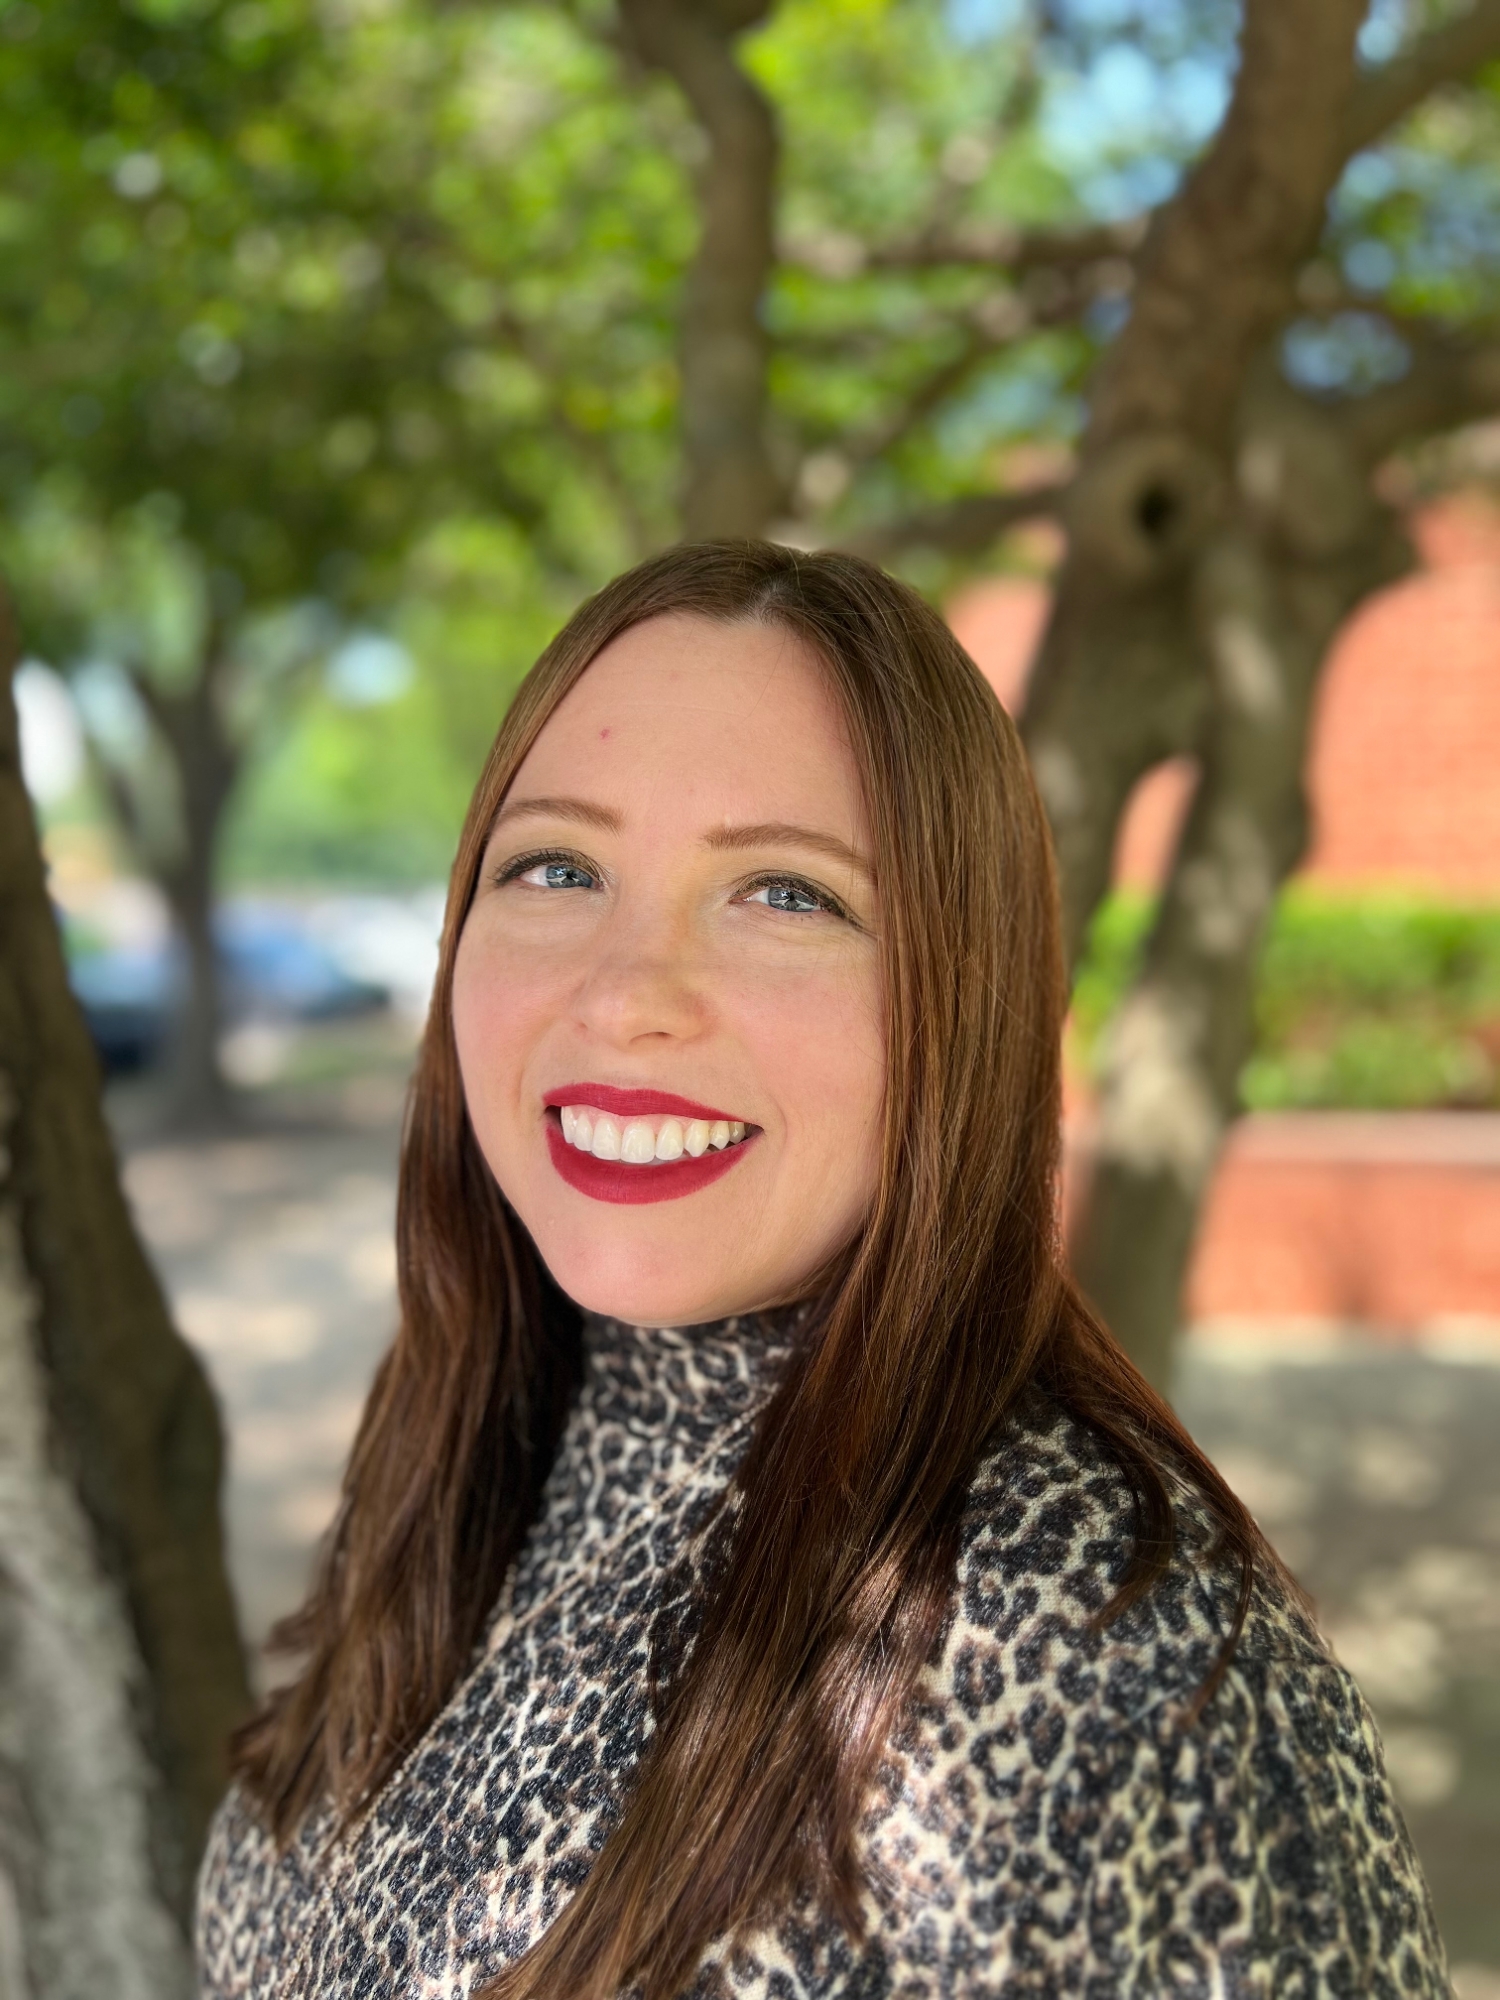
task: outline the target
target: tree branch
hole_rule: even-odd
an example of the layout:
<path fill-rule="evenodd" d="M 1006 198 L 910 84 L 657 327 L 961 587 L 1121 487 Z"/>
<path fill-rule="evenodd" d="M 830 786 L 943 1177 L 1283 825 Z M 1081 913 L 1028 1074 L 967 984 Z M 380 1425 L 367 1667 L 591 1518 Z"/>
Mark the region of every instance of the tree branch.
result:
<path fill-rule="evenodd" d="M 1057 276 L 1044 300 L 1031 301 L 1003 290 L 982 301 L 961 324 L 964 337 L 961 347 L 916 384 L 900 405 L 865 433 L 844 441 L 841 454 L 854 466 L 865 465 L 888 452 L 965 384 L 978 366 L 1031 333 L 1075 321 L 1095 295 L 1088 271 L 1073 285 Z"/>
<path fill-rule="evenodd" d="M 949 230 L 928 232 L 907 241 L 875 246 L 867 252 L 866 266 L 873 270 L 898 270 L 976 264 L 1021 275 L 1034 270 L 1076 271 L 1101 262 L 1133 258 L 1146 236 L 1149 218 L 1140 215 L 1120 223 L 1082 227 L 1076 230 L 1020 230 L 1005 224 L 980 219 L 958 224 Z"/>
<path fill-rule="evenodd" d="M 975 555 L 984 552 L 1001 534 L 1024 521 L 1059 514 L 1067 489 L 1063 484 L 1050 484 L 1016 492 L 970 496 L 936 507 L 918 511 L 837 539 L 834 546 L 879 562 L 910 547 L 930 547 L 951 555 Z"/>
<path fill-rule="evenodd" d="M 1120 223 L 1083 226 L 1073 230 L 1023 230 L 1009 224 L 978 218 L 949 225 L 934 225 L 907 239 L 869 246 L 849 235 L 790 237 L 781 244 L 782 261 L 827 277 L 846 278 L 865 270 L 906 271 L 956 266 L 979 266 L 1019 275 L 1042 270 L 1077 271 L 1095 264 L 1133 258 L 1145 238 L 1148 218 L 1142 215 Z"/>
<path fill-rule="evenodd" d="M 1403 377 L 1348 404 L 1338 415 L 1362 461 L 1371 468 L 1405 444 L 1500 412 L 1500 341 L 1464 344 L 1436 337 L 1424 343 L 1409 321 L 1400 327 L 1413 348 L 1411 366 Z"/>
<path fill-rule="evenodd" d="M 1143 429 L 1176 429 L 1216 454 L 1225 449 L 1246 368 L 1290 310 L 1295 277 L 1321 233 L 1328 193 L 1343 162 L 1339 142 L 1353 85 L 1355 40 L 1366 0 L 1324 0 L 1310 8 L 1300 0 L 1246 0 L 1239 71 L 1231 104 L 1217 135 L 1176 196 L 1157 213 L 1138 260 L 1133 313 L 1100 368 L 1089 433 L 1089 452 Z"/>
<path fill-rule="evenodd" d="M 1347 159 L 1377 141 L 1433 92 L 1444 85 L 1466 81 L 1482 66 L 1500 57 L 1500 0 L 1476 0 L 1467 13 L 1421 37 L 1412 47 L 1390 62 L 1361 76 L 1352 92 L 1343 120 L 1342 153 Z"/>
<path fill-rule="evenodd" d="M 734 58 L 733 39 L 764 16 L 770 0 L 621 0 L 620 19 L 640 59 L 674 78 L 710 144 L 698 187 L 702 235 L 688 274 L 681 316 L 681 425 L 685 464 L 683 516 L 690 538 L 759 534 L 780 509 L 783 485 L 771 461 L 766 432 L 768 339 L 760 308 L 775 257 L 773 224 L 778 138 L 772 107 Z"/>
<path fill-rule="evenodd" d="M 925 377 L 896 409 L 862 435 L 850 439 L 843 445 L 843 456 L 853 465 L 865 465 L 888 452 L 968 380 L 978 365 L 993 354 L 1000 344 L 973 325 L 963 328 L 963 345 L 951 356 Z"/>
<path fill-rule="evenodd" d="M 865 324 L 850 328 L 797 331 L 780 336 L 781 349 L 810 357 L 862 362 L 871 366 L 894 348 L 906 348 L 953 331 L 956 323 L 978 331 L 993 349 L 1009 345 L 1033 332 L 1075 322 L 1091 304 L 1103 297 L 1117 297 L 1128 290 L 1128 268 L 1111 260 L 1068 273 L 1038 269 L 1016 290 L 1005 279 L 962 314 L 921 304 L 911 317 L 886 319 L 878 328 Z"/>

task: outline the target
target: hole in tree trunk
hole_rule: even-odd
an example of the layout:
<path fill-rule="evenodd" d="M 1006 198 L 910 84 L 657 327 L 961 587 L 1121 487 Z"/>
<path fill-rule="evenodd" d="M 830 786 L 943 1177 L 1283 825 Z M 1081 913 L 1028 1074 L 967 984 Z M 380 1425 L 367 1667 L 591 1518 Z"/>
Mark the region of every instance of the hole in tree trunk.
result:
<path fill-rule="evenodd" d="M 1136 516 L 1142 531 L 1152 541 L 1161 542 L 1169 535 L 1181 511 L 1179 498 L 1166 485 L 1155 483 L 1146 488 L 1137 501 Z"/>

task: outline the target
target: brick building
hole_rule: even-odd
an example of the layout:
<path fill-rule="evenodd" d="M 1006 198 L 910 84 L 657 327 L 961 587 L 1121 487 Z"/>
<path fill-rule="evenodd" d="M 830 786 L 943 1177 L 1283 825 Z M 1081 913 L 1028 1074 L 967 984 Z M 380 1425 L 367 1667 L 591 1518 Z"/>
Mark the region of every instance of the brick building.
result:
<path fill-rule="evenodd" d="M 1190 1285 L 1190 1311 L 1204 1330 L 1277 1320 L 1289 1334 L 1354 1324 L 1440 1339 L 1492 1339 L 1500 1321 L 1500 1115 L 1282 1114 L 1247 1119 L 1234 1135 L 1210 1201 Z M 1363 606 L 1338 641 L 1320 690 L 1309 772 L 1314 835 L 1304 874 L 1331 885 L 1408 887 L 1466 900 L 1500 900 L 1500 514 L 1479 499 L 1456 498 L 1428 511 L 1415 526 L 1423 567 Z M 1023 704 L 1027 667 L 1048 609 L 1044 583 L 1008 577 L 973 587 L 949 607 L 952 626 L 1013 713 Z M 1170 764 L 1144 778 L 1128 810 L 1116 856 L 1117 880 L 1146 887 L 1160 880 L 1190 792 L 1191 769 Z"/>

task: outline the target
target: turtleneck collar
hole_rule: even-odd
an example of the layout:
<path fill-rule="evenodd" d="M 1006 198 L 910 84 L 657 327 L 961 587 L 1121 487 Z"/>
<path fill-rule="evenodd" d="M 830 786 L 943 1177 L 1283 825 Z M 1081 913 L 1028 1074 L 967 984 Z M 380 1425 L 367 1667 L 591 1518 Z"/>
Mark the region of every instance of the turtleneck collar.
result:
<path fill-rule="evenodd" d="M 714 1429 L 768 1397 L 807 1317 L 808 1307 L 801 1305 L 771 1312 L 732 1316 L 720 1321 L 680 1328 L 642 1328 L 586 1312 L 583 1318 L 585 1369 L 582 1396 L 598 1419 L 618 1423 L 638 1436 L 666 1431 Z"/>
<path fill-rule="evenodd" d="M 723 1491 L 808 1317 L 806 1306 L 683 1328 L 649 1329 L 586 1313 L 583 1319 L 584 1368 L 582 1381 L 544 1491 L 539 1518 L 519 1557 L 504 1597 L 496 1634 L 546 1601 L 568 1576 L 588 1567 L 632 1522 L 651 1515 L 684 1487 L 695 1484 L 714 1502 Z"/>

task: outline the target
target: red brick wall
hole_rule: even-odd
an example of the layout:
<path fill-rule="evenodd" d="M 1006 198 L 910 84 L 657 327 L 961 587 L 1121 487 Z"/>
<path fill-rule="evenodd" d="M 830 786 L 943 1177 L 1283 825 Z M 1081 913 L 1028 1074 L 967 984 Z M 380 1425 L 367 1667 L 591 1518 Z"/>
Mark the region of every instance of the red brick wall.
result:
<path fill-rule="evenodd" d="M 1473 502 L 1453 501 L 1417 523 L 1417 538 L 1428 567 L 1370 602 L 1346 628 L 1323 674 L 1310 767 L 1315 837 L 1307 872 L 1320 879 L 1344 883 L 1405 882 L 1466 896 L 1500 892 L 1500 522 Z"/>
<path fill-rule="evenodd" d="M 1240 1317 L 1291 1316 L 1404 1330 L 1439 1320 L 1500 1319 L 1500 1117 L 1411 1114 L 1291 1114 L 1247 1119 L 1236 1129 L 1212 1190 L 1189 1280 L 1189 1316 L 1198 1321 Z"/>
<path fill-rule="evenodd" d="M 1405 884 L 1460 896 L 1500 895 L 1500 514 L 1477 499 L 1457 498 L 1430 509 L 1415 525 L 1424 568 L 1368 602 L 1346 627 L 1325 670 L 1316 716 L 1309 777 L 1315 831 L 1306 874 L 1328 882 Z M 1009 709 L 1022 703 L 1029 661 L 1046 615 L 1049 592 L 1040 581 L 1000 579 L 973 587 L 950 606 L 950 623 Z M 1190 791 L 1191 769 L 1175 764 L 1148 775 L 1137 789 L 1117 850 L 1117 879 L 1142 886 L 1161 880 Z"/>

